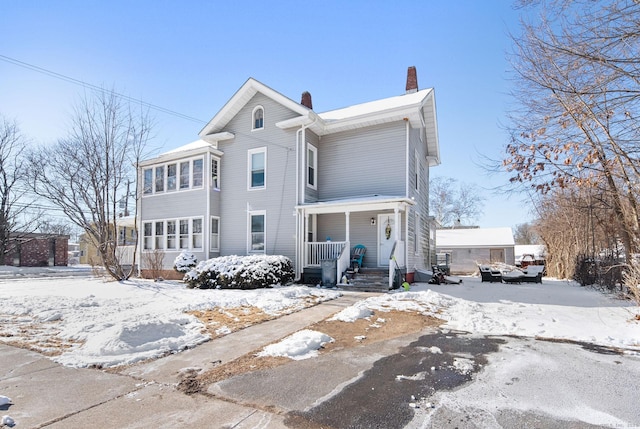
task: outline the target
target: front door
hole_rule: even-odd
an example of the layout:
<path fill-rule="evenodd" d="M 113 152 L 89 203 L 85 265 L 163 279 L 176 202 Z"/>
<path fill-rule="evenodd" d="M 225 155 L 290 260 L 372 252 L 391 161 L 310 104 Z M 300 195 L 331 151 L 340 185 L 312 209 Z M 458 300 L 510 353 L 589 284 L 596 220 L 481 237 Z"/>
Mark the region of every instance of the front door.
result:
<path fill-rule="evenodd" d="M 389 214 L 382 214 L 378 215 L 378 266 L 389 266 L 390 262 L 389 258 L 393 249 L 396 234 L 395 216 L 394 212 Z"/>

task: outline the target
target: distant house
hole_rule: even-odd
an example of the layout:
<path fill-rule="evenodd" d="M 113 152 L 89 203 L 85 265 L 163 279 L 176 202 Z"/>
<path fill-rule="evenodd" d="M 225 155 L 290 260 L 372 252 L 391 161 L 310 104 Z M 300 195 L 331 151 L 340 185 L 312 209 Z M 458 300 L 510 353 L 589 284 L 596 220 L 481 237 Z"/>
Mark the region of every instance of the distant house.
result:
<path fill-rule="evenodd" d="M 546 245 L 515 245 L 515 266 L 539 265 L 544 265 L 546 260 Z"/>
<path fill-rule="evenodd" d="M 340 279 L 350 264 L 350 251 L 357 243 L 366 246 L 362 267 L 387 271 L 391 280 L 396 265 L 412 276 L 415 269 L 429 267 L 435 256 L 435 222 L 428 216 L 429 168 L 440 163 L 434 89 L 418 89 L 415 68 L 410 67 L 407 78 L 406 92 L 401 95 L 321 113 L 313 111 L 310 94 L 305 92 L 298 103 L 250 77 L 201 131 L 199 140 L 140 163 L 138 173 L 139 199 L 140 250 L 142 254 L 159 251 L 165 253 L 164 268 L 171 271 L 173 260 L 183 250 L 188 250 L 201 260 L 223 255 L 272 254 L 285 255 L 293 261 L 296 278 L 315 283 L 322 260 L 335 259 L 336 278 Z"/>
<path fill-rule="evenodd" d="M 69 235 L 34 233 L 15 233 L 10 239 L 8 248 L 8 252 L 5 258 L 5 264 L 13 266 L 33 267 L 50 266 L 66 266 L 68 263 L 68 245 Z"/>
<path fill-rule="evenodd" d="M 515 243 L 511 227 L 501 228 L 470 228 L 438 229 L 436 233 L 437 253 L 441 255 L 447 255 L 452 273 L 461 274 L 472 274 L 478 270 L 477 264 L 494 263 L 505 263 L 513 266 L 515 262 Z"/>
<path fill-rule="evenodd" d="M 118 218 L 116 224 L 118 229 L 117 254 L 120 264 L 124 266 L 130 266 L 133 262 L 133 254 L 136 246 L 137 234 L 135 227 L 135 216 L 126 216 Z M 92 238 L 85 233 L 79 236 L 79 264 L 86 264 L 94 266 L 98 266 L 102 265 L 96 244 Z"/>

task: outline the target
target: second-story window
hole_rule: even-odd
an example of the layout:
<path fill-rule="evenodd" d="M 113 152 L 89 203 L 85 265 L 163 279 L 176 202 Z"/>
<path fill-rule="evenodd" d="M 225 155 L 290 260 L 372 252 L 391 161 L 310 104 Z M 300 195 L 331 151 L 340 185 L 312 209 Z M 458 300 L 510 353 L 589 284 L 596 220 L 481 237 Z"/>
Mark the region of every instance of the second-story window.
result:
<path fill-rule="evenodd" d="M 193 174 L 192 185 L 194 188 L 198 187 L 202 187 L 203 183 L 203 159 L 195 159 L 193 162 Z"/>
<path fill-rule="evenodd" d="M 253 130 L 262 129 L 264 128 L 264 110 L 260 105 L 253 110 L 253 123 L 252 128 Z"/>
<path fill-rule="evenodd" d="M 214 158 L 212 159 L 211 172 L 211 185 L 213 189 L 220 189 L 219 176 L 219 160 Z"/>
<path fill-rule="evenodd" d="M 160 166 L 155 168 L 155 192 L 163 192 L 164 190 L 164 176 L 165 168 L 164 166 Z"/>
<path fill-rule="evenodd" d="M 189 171 L 190 163 L 189 161 L 185 161 L 180 163 L 180 189 L 188 189 L 189 187 L 189 177 L 190 179 Z"/>
<path fill-rule="evenodd" d="M 177 165 L 175 163 L 173 164 L 168 164 L 167 167 L 167 190 L 171 191 L 176 190 Z"/>
<path fill-rule="evenodd" d="M 144 169 L 143 174 L 143 194 L 151 194 L 153 191 L 153 185 L 152 187 L 153 179 L 153 169 L 151 168 L 147 168 L 149 169 Z"/>
<path fill-rule="evenodd" d="M 308 143 L 307 154 L 307 185 L 315 190 L 317 187 L 317 149 L 312 145 Z"/>
<path fill-rule="evenodd" d="M 248 172 L 249 178 L 248 176 L 249 189 L 264 189 L 266 181 L 266 148 L 261 148 L 257 149 L 253 149 L 248 151 L 248 161 L 249 167 Z"/>

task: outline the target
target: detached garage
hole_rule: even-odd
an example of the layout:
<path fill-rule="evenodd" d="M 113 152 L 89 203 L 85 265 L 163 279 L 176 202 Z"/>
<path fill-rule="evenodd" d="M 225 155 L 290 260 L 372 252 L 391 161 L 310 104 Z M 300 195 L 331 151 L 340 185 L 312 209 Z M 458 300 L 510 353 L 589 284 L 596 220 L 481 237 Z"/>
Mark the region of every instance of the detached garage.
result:
<path fill-rule="evenodd" d="M 458 228 L 451 229 L 437 229 L 436 234 L 436 250 L 439 260 L 447 259 L 452 274 L 471 274 L 477 271 L 477 264 L 502 263 L 514 265 L 515 261 L 515 244 L 511 227 L 495 228 Z"/>

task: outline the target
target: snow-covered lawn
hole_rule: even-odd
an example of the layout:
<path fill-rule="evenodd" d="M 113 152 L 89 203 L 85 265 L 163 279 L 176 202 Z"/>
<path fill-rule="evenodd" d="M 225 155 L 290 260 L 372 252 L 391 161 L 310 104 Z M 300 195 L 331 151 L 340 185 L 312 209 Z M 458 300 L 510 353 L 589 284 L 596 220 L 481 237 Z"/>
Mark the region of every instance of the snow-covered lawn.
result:
<path fill-rule="evenodd" d="M 83 278 L 45 278 L 41 279 L 8 279 L 0 282 L 0 341 L 26 345 L 33 349 L 52 355 L 52 359 L 67 366 L 82 367 L 94 365 L 103 366 L 114 366 L 156 357 L 195 346 L 210 339 L 201 322 L 186 311 L 255 307 L 270 315 L 277 316 L 299 310 L 312 303 L 337 298 L 340 292 L 299 286 L 281 287 L 249 291 L 233 290 L 206 290 L 188 289 L 182 282 L 135 280 L 120 282 Z M 62 347 L 65 351 L 59 354 Z"/>
<path fill-rule="evenodd" d="M 44 278 L 40 279 L 3 279 L 0 283 L 0 341 L 23 344 L 47 354 L 54 360 L 68 366 L 114 366 L 157 357 L 197 345 L 210 339 L 202 323 L 186 311 L 254 307 L 275 316 L 299 310 L 312 301 L 331 300 L 341 295 L 339 291 L 299 286 L 280 287 L 247 291 L 235 290 L 188 290 L 182 282 L 158 282 L 135 280 L 119 283 L 87 278 Z M 622 348 L 630 352 L 640 352 L 640 322 L 633 317 L 640 311 L 632 304 L 570 282 L 547 279 L 541 284 L 510 285 L 481 283 L 478 278 L 465 278 L 462 285 L 414 285 L 409 292 L 400 291 L 369 298 L 346 309 L 335 318 L 346 322 L 371 315 L 371 311 L 392 309 L 417 311 L 444 319 L 447 328 L 481 334 L 529 336 L 590 342 L 601 345 Z M 315 350 L 321 342 L 331 340 L 318 334 L 305 336 L 302 341 L 289 339 L 279 347 L 273 346 L 274 354 L 288 356 L 287 348 L 291 347 L 291 355 L 308 355 L 304 349 Z"/>

